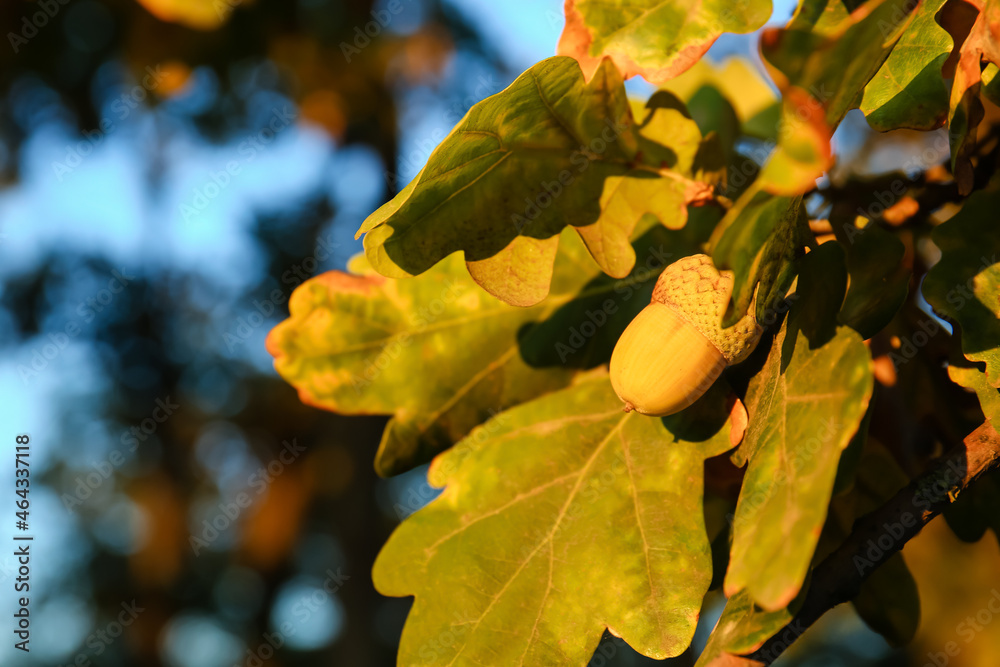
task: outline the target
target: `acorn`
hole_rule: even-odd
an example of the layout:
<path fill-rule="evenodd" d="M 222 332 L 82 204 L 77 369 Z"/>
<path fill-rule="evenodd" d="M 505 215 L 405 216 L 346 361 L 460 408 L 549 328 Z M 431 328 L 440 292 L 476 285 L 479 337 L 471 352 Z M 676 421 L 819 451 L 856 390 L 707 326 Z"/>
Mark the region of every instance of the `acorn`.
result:
<path fill-rule="evenodd" d="M 744 360 L 755 348 L 763 331 L 754 318 L 752 305 L 747 314 L 731 328 L 721 328 L 721 322 L 733 290 L 733 273 L 728 271 L 719 272 L 707 255 L 699 254 L 683 258 L 667 267 L 658 278 L 650 303 L 633 319 L 617 342 L 610 361 L 610 379 L 615 392 L 625 403 L 625 412 L 635 411 L 652 416 L 667 416 L 688 407 L 704 394 L 727 366 Z"/>

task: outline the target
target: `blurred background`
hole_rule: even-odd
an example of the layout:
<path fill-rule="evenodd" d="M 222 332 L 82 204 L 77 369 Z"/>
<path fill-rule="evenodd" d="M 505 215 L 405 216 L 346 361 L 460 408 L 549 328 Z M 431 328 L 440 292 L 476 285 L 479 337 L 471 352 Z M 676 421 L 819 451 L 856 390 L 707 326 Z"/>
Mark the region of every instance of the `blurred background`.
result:
<path fill-rule="evenodd" d="M 411 180 L 433 149 L 472 104 L 501 90 L 526 68 L 552 54 L 563 24 L 561 0 L 8 0 L 0 6 L 0 304 L 0 414 L 4 502 L 12 485 L 14 434 L 31 436 L 32 653 L 15 652 L 10 635 L 15 561 L 6 545 L 0 555 L 0 664 L 207 667 L 270 665 L 391 665 L 410 601 L 383 598 L 373 590 L 369 572 L 379 548 L 400 520 L 434 497 L 421 468 L 392 480 L 378 480 L 371 467 L 384 419 L 346 418 L 306 407 L 273 370 L 264 337 L 287 313 L 287 297 L 307 277 L 339 267 L 362 248 L 353 235 L 368 214 Z M 919 584 L 934 602 L 932 618 L 908 654 L 891 648 L 845 607 L 808 634 L 784 664 L 924 664 L 962 618 L 989 603 L 989 589 L 960 590 L 942 571 L 939 550 L 996 579 L 997 545 L 992 533 L 973 546 L 961 544 L 937 523 L 907 550 Z M 710 51 L 711 58 L 756 57 L 755 36 L 726 36 Z M 653 665 L 607 636 L 594 665 Z M 722 598 L 712 594 L 693 650 L 673 664 L 691 664 L 721 610 Z M 865 146 L 865 123 L 852 116 L 838 139 L 846 151 Z M 950 664 L 980 664 L 973 645 Z M 774 22 L 787 20 L 793 4 L 777 2 Z M 14 521 L 3 520 L 0 537 L 9 546 Z M 649 85 L 630 81 L 633 95 L 649 95 Z"/>

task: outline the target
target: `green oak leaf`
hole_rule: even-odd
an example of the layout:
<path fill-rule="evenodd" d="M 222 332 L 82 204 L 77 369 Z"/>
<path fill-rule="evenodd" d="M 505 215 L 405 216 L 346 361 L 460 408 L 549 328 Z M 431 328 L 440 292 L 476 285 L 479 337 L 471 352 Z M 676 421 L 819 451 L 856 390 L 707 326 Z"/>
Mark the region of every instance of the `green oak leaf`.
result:
<path fill-rule="evenodd" d="M 379 555 L 372 573 L 377 590 L 389 596 L 416 596 L 400 640 L 399 664 L 506 665 L 587 665 L 606 628 L 644 655 L 660 659 L 683 653 L 691 640 L 711 577 L 711 555 L 703 515 L 703 461 L 730 448 L 727 414 L 721 401 L 695 421 L 679 414 L 663 420 L 625 413 L 605 374 L 502 413 L 431 463 L 428 482 L 445 489 L 439 497 L 400 524 Z"/>
<path fill-rule="evenodd" d="M 995 428 L 1000 427 L 1000 389 L 990 385 L 984 372 L 978 367 L 965 368 L 951 365 L 948 368 L 948 375 L 953 382 L 967 389 L 975 392 L 985 417 L 993 423 Z"/>
<path fill-rule="evenodd" d="M 732 269 L 735 275 L 734 289 L 731 302 L 723 323 L 729 327 L 746 313 L 756 292 L 756 315 L 759 322 L 766 325 L 774 322 L 772 313 L 784 296 L 790 284 L 792 263 L 801 245 L 801 236 L 806 220 L 800 197 L 780 197 L 769 194 L 752 185 L 734 204 L 714 231 L 711 242 L 713 262 L 721 269 Z"/>
<path fill-rule="evenodd" d="M 786 608 L 767 611 L 755 604 L 748 590 L 744 589 L 730 597 L 696 667 L 721 667 L 733 663 L 727 658 L 751 654 L 790 623 L 803 593 Z M 899 639 L 912 635 L 919 619 L 919 603 L 914 582 L 900 554 L 896 554 L 869 578 L 862 586 L 860 595 L 853 602 L 863 619 L 884 636 Z M 908 480 L 885 449 L 875 443 L 865 447 L 863 461 L 851 492 L 833 501 L 831 520 L 824 529 L 820 547 L 826 554 L 833 550 L 849 533 L 854 519 L 875 508 L 870 501 L 905 485 Z M 793 625 L 789 629 L 788 643 L 794 641 L 801 632 Z"/>
<path fill-rule="evenodd" d="M 1000 3 L 996 0 L 983 0 L 971 4 L 980 11 L 959 49 L 959 55 L 954 72 L 949 101 L 948 127 L 952 153 L 951 166 L 960 194 L 966 195 L 972 192 L 974 184 L 972 159 L 976 151 L 977 129 L 984 117 L 984 108 L 980 98 L 983 81 L 983 60 L 1000 66 Z"/>
<path fill-rule="evenodd" d="M 848 20 L 850 11 L 846 3 L 841 0 L 806 0 L 800 2 L 786 28 L 791 30 L 810 31 L 820 35 L 834 35 L 838 34 L 844 21 Z"/>
<path fill-rule="evenodd" d="M 838 0 L 827 2 L 806 2 L 787 28 L 766 30 L 761 39 L 761 51 L 769 70 L 783 94 L 782 125 L 777 146 L 758 179 L 764 189 L 772 193 L 790 196 L 808 191 L 831 164 L 830 138 L 846 113 L 857 105 L 863 90 L 882 65 L 909 23 L 916 4 L 909 0 L 870 0 L 848 15 L 832 9 Z"/>
<path fill-rule="evenodd" d="M 1000 105 L 1000 80 L 997 76 L 1000 71 L 1000 67 L 993 63 L 989 63 L 983 70 L 981 78 L 981 94 L 995 105 Z"/>
<path fill-rule="evenodd" d="M 727 601 L 722 614 L 695 666 L 696 667 L 723 667 L 728 664 L 733 664 L 728 657 L 750 654 L 789 623 L 794 616 L 788 608 L 766 611 L 755 605 L 748 591 L 743 590 L 730 597 Z"/>
<path fill-rule="evenodd" d="M 834 242 L 828 242 L 818 246 L 802 259 L 798 279 L 796 294 L 806 300 L 796 311 L 796 324 L 808 340 L 811 348 L 822 346 L 836 335 L 838 312 L 841 308 L 847 291 L 848 278 L 845 253 L 842 247 Z"/>
<path fill-rule="evenodd" d="M 996 213 L 1000 204 L 1000 190 L 995 189 L 974 193 L 955 216 L 934 229 L 932 239 L 942 251 L 942 258 L 928 273 L 922 285 L 923 294 L 936 311 L 958 323 L 961 328 L 961 343 L 964 356 L 974 362 L 985 362 L 988 382 L 992 387 L 1000 387 L 1000 228 L 996 223 Z"/>
<path fill-rule="evenodd" d="M 657 111 L 668 109 L 674 110 L 686 119 L 693 120 L 700 133 L 687 142 L 694 150 L 690 170 L 697 181 L 709 185 L 714 189 L 725 189 L 726 171 L 726 160 L 732 147 L 728 141 L 736 139 L 735 133 L 725 139 L 720 138 L 720 128 L 713 121 L 721 120 L 728 114 L 734 113 L 725 100 L 720 99 L 725 108 L 709 112 L 710 118 L 706 118 L 705 109 L 697 107 L 693 108 L 668 91 L 660 90 L 653 94 L 644 105 L 636 100 L 630 100 L 635 117 L 647 119 L 640 128 L 644 139 L 683 148 L 683 139 L 678 136 L 673 122 L 665 122 L 671 117 Z M 685 150 L 684 155 L 691 155 L 690 150 Z M 666 225 L 672 228 L 680 228 L 676 225 Z"/>
<path fill-rule="evenodd" d="M 704 134 L 710 128 L 721 134 L 743 134 L 760 139 L 772 141 L 777 139 L 780 104 L 773 90 L 750 61 L 733 57 L 718 66 L 702 59 L 681 75 L 664 83 L 660 88 L 670 92 L 686 102 L 688 108 Z M 735 120 L 725 117 L 730 109 L 735 113 Z M 736 141 L 728 141 L 725 136 L 722 143 L 727 146 Z M 699 121 L 699 110 L 705 121 Z"/>
<path fill-rule="evenodd" d="M 674 216 L 661 218 L 661 222 L 670 229 L 681 229 L 687 221 L 686 201 L 676 182 L 666 183 L 660 178 L 640 178 L 624 175 L 607 177 L 599 202 L 602 213 L 596 223 L 574 227 L 596 261 L 610 275 L 621 278 L 631 270 L 635 262 L 635 254 L 630 244 L 630 237 L 638 220 L 651 211 L 659 211 L 665 216 L 670 212 Z M 717 182 L 719 175 L 704 173 L 701 163 L 706 153 L 721 152 L 709 142 L 703 141 L 697 125 L 689 119 L 685 109 L 662 109 L 652 106 L 644 107 L 630 100 L 633 116 L 643 122 L 638 126 L 639 150 L 650 163 L 671 164 L 676 171 L 694 175 L 704 183 Z M 622 221 L 632 221 L 622 227 Z"/>
<path fill-rule="evenodd" d="M 867 221 L 866 225 L 860 229 L 854 224 L 847 223 L 842 229 L 834 229 L 847 251 L 847 266 L 850 279 L 849 289 L 839 315 L 840 321 L 859 332 L 864 339 L 870 338 L 887 326 L 904 303 L 908 293 L 911 271 L 903 266 L 905 247 L 899 239 L 873 222 Z"/>
<path fill-rule="evenodd" d="M 534 65 L 505 90 L 475 105 L 432 153 L 425 168 L 398 195 L 368 217 L 360 229 L 369 261 L 377 272 L 393 279 L 420 274 L 451 254 L 462 250 L 470 274 L 485 290 L 512 305 L 529 306 L 540 302 L 548 292 L 561 230 L 571 224 L 582 237 L 602 270 L 615 277 L 625 277 L 636 259 L 628 241 L 642 216 L 650 213 L 671 229 L 685 226 L 687 204 L 711 197 L 711 186 L 692 179 L 691 172 L 701 139 L 696 124 L 675 109 L 656 109 L 638 123 L 633 117 L 620 74 L 609 61 L 601 66 L 592 81 L 586 83 L 576 60 L 557 56 Z"/>
<path fill-rule="evenodd" d="M 813 189 L 817 180 L 833 163 L 831 143 L 834 127 L 826 124 L 822 105 L 806 92 L 793 86 L 783 91 L 777 144 L 762 168 L 755 182 L 758 187 L 772 194 L 790 197 L 799 195 Z"/>
<path fill-rule="evenodd" d="M 731 156 L 740 137 L 740 122 L 737 112 L 722 93 L 714 87 L 706 86 L 698 90 L 687 102 L 687 107 L 692 118 L 706 137 L 710 134 L 718 139 L 720 149 L 716 152 L 727 159 Z"/>
<path fill-rule="evenodd" d="M 374 274 L 363 257 L 354 258 L 350 273 L 330 272 L 307 281 L 294 292 L 290 302 L 291 317 L 272 331 L 267 342 L 278 372 L 299 391 L 303 402 L 345 414 L 391 414 L 376 457 L 376 471 L 387 477 L 429 460 L 497 412 L 569 384 L 578 371 L 607 362 L 616 340 L 629 322 L 648 302 L 658 272 L 676 257 L 696 252 L 697 245 L 652 222 L 634 246 L 641 260 L 634 273 L 622 280 L 611 279 L 586 260 L 587 252 L 580 240 L 567 230 L 553 282 L 554 293 L 542 304 L 529 309 L 509 306 L 478 290 L 458 256 L 450 257 L 419 277 L 396 281 Z M 427 360 L 442 359 L 430 372 Z"/>
<path fill-rule="evenodd" d="M 826 124 L 834 128 L 860 99 L 864 88 L 881 67 L 910 23 L 917 4 L 906 0 L 877 0 L 866 2 L 850 14 L 844 14 L 842 0 L 807 1 L 787 27 L 767 30 L 762 38 L 761 51 L 768 69 L 782 90 L 792 86 L 807 92 L 824 107 Z M 823 13 L 807 18 L 806 5 L 822 6 Z"/>
<path fill-rule="evenodd" d="M 749 33 L 763 26 L 773 12 L 770 0 L 746 0 L 736 3 L 719 0 L 705 0 L 693 5 L 683 0 L 568 0 L 565 4 L 566 24 L 556 52 L 577 58 L 588 76 L 597 69 L 603 57 L 610 58 L 627 78 L 639 75 L 654 83 L 663 82 L 680 74 L 696 63 L 723 32 Z"/>
<path fill-rule="evenodd" d="M 948 375 L 955 384 L 975 392 L 983 411 L 983 415 L 993 423 L 995 428 L 1000 425 L 1000 389 L 991 386 L 986 380 L 986 374 L 980 368 L 962 368 L 958 366 L 948 366 Z"/>
<path fill-rule="evenodd" d="M 865 88 L 860 107 L 872 128 L 878 131 L 887 131 L 900 128 L 930 130 L 940 126 L 947 119 L 949 94 L 944 81 L 941 69 L 953 46 L 953 40 L 946 30 L 937 23 L 935 16 L 946 0 L 925 0 L 916 9 L 912 23 L 899 40 L 882 66 Z"/>
<path fill-rule="evenodd" d="M 809 331 L 802 326 L 824 320 L 807 314 L 812 310 L 831 307 L 819 293 L 796 290 L 798 297 L 775 339 L 762 369 L 751 379 L 744 402 L 749 414 L 749 427 L 734 460 L 739 466 L 749 461 L 735 513 L 730 562 L 724 586 L 728 596 L 747 588 L 754 601 L 766 610 L 776 610 L 788 605 L 800 591 L 825 519 L 842 451 L 847 447 L 863 418 L 874 387 L 870 357 L 858 334 L 844 326 L 832 331 Z M 805 256 L 803 274 L 814 272 L 809 265 L 815 252 Z"/>

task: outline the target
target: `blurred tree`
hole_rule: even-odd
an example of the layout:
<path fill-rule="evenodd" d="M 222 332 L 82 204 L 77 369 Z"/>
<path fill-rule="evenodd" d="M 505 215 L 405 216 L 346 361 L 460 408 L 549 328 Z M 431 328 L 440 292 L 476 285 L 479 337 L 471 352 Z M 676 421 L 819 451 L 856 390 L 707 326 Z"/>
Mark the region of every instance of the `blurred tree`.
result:
<path fill-rule="evenodd" d="M 60 660 L 86 659 L 100 665 L 253 664 L 269 655 L 268 638 L 286 622 L 293 625 L 272 665 L 394 665 L 395 643 L 409 604 L 377 596 L 370 581 L 369 566 L 397 520 L 390 500 L 402 489 L 377 483 L 370 462 L 385 420 L 343 418 L 307 409 L 271 370 L 260 343 L 268 328 L 287 315 L 286 297 L 305 277 L 342 264 L 349 254 L 329 239 L 354 233 L 336 226 L 337 206 L 325 190 L 256 211 L 248 237 L 264 272 L 221 284 L 207 273 L 185 265 L 150 261 L 160 233 L 151 228 L 149 251 L 122 267 L 100 252 L 70 245 L 49 248 L 33 263 L 0 273 L 0 313 L 5 324 L 0 344 L 20 359 L 18 384 L 39 393 L 47 378 L 70 375 L 80 382 L 60 387 L 50 407 L 57 434 L 44 480 L 61 500 L 59 524 L 80 540 L 60 564 L 56 582 L 37 597 L 38 609 L 76 597 L 89 605 L 81 618 L 89 628 Z M 15 189 L 33 139 L 74 135 L 96 149 L 123 121 L 152 120 L 153 133 L 134 168 L 145 174 L 150 189 L 136 194 L 151 207 L 164 186 L 178 143 L 199 141 L 229 146 L 266 127 L 274 110 L 288 103 L 298 124 L 323 130 L 332 140 L 329 179 L 339 178 L 332 155 L 348 146 L 371 147 L 387 175 L 395 172 L 400 143 L 399 99 L 413 89 L 428 87 L 442 104 L 454 104 L 472 91 L 466 78 L 451 71 L 459 51 L 505 81 L 511 76 L 458 14 L 435 1 L 410 2 L 398 16 L 369 1 L 309 0 L 219 0 L 208 2 L 55 0 L 2 4 L 0 29 L 9 44 L 0 50 L 0 168 L 8 188 Z M 122 641 L 108 642 L 90 634 L 107 627 L 133 598 L 142 610 Z M 125 288 L 104 304 L 100 294 L 116 271 L 124 273 Z M 52 335 L 68 344 L 54 360 L 38 355 Z M 49 664 L 42 649 L 17 664 Z M 36 637 L 54 636 L 59 627 L 45 627 Z M 76 143 L 65 151 L 70 168 Z"/>

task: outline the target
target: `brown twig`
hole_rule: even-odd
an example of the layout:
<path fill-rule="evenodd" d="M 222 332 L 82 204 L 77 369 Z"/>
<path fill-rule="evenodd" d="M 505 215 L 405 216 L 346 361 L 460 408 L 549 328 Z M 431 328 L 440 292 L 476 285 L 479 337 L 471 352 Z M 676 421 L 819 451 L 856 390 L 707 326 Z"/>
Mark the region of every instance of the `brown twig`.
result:
<path fill-rule="evenodd" d="M 850 535 L 842 545 L 823 560 L 814 570 L 806 596 L 799 610 L 788 624 L 748 656 L 725 656 L 726 667 L 757 667 L 770 664 L 828 610 L 857 596 L 861 586 L 871 573 L 898 551 L 928 523 L 939 514 L 979 477 L 990 470 L 1000 468 L 1000 435 L 987 420 L 928 472 L 915 479 L 880 508 L 856 521 Z"/>

